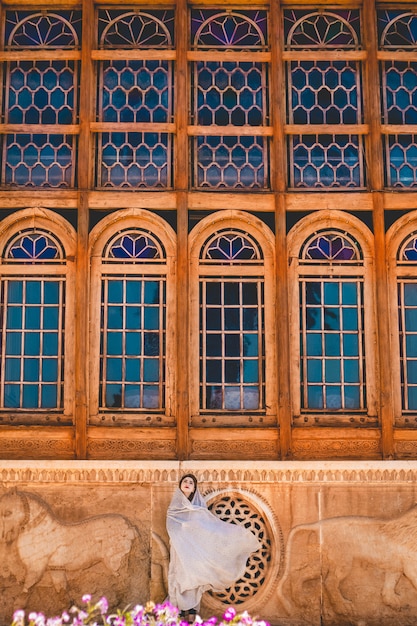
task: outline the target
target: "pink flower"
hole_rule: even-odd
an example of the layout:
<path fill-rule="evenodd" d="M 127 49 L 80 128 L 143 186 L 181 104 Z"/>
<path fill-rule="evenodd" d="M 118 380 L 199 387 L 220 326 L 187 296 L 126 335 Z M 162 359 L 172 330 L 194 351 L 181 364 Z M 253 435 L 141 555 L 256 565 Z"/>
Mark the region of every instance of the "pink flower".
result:
<path fill-rule="evenodd" d="M 106 613 L 108 609 L 108 602 L 106 598 L 104 597 L 102 597 L 97 604 L 97 607 L 102 615 Z"/>
<path fill-rule="evenodd" d="M 232 607 L 228 607 L 228 608 L 223 615 L 223 619 L 228 622 L 233 620 L 236 616 L 236 610 Z"/>
<path fill-rule="evenodd" d="M 87 603 L 91 601 L 91 595 L 89 594 L 84 594 L 82 597 L 82 601 L 85 603 Z"/>

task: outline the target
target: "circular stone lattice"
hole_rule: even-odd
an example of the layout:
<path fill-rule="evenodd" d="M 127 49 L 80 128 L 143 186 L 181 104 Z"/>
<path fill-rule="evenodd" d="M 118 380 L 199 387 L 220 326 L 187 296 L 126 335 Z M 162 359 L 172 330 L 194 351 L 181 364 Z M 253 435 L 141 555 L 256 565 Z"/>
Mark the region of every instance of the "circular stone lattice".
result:
<path fill-rule="evenodd" d="M 235 524 L 239 524 L 252 531 L 262 544 L 260 549 L 249 557 L 244 575 L 229 588 L 221 592 L 209 592 L 211 596 L 226 605 L 237 605 L 245 603 L 254 597 L 264 584 L 271 558 L 271 539 L 267 524 L 261 514 L 246 501 L 236 495 L 222 495 L 208 505 L 209 510 L 224 521 Z"/>

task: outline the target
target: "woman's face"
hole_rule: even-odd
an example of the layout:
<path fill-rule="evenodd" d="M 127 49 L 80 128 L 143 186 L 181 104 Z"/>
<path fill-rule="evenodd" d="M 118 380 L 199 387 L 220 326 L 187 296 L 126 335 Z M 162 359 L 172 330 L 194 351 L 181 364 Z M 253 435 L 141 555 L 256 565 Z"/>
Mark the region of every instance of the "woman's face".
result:
<path fill-rule="evenodd" d="M 186 476 L 181 482 L 180 487 L 180 489 L 184 494 L 188 499 L 191 496 L 195 490 L 195 484 L 194 480 L 190 477 Z"/>

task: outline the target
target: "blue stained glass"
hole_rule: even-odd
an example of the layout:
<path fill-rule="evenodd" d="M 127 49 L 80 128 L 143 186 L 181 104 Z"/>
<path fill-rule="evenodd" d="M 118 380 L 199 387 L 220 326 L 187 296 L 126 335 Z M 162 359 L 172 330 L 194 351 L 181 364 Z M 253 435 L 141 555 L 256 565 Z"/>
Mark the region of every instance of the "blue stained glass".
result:
<path fill-rule="evenodd" d="M 29 356 L 40 356 L 40 333 L 26 333 L 24 341 L 24 355 Z"/>
<path fill-rule="evenodd" d="M 12 381 L 19 381 L 21 376 L 20 371 L 20 367 L 21 363 L 20 359 L 14 359 L 6 358 L 5 363 L 5 380 L 9 382 Z"/>
<path fill-rule="evenodd" d="M 54 332 L 55 333 L 49 332 L 44 332 L 43 335 L 43 352 L 44 356 L 53 356 L 58 354 L 58 333 Z"/>
<path fill-rule="evenodd" d="M 48 306 L 48 307 L 43 309 L 43 319 L 44 329 L 49 330 L 54 330 L 59 328 L 59 307 Z"/>
<path fill-rule="evenodd" d="M 144 302 L 147 304 L 159 304 L 159 285 L 157 281 L 152 282 L 147 280 L 145 283 L 145 295 Z"/>
<path fill-rule="evenodd" d="M 41 308 L 32 306 L 33 307 L 25 307 L 25 328 L 30 329 L 41 329 Z"/>
<path fill-rule="evenodd" d="M 211 308 L 206 310 L 206 326 L 207 330 L 217 330 L 221 329 L 221 308 Z"/>
<path fill-rule="evenodd" d="M 259 381 L 258 368 L 258 360 L 245 360 L 243 366 L 243 383 L 256 383 Z"/>
<path fill-rule="evenodd" d="M 224 319 L 225 329 L 230 330 L 240 330 L 240 308 L 230 308 L 224 310 Z M 248 327 L 247 325 L 244 325 L 245 330 L 251 329 L 253 326 Z"/>
<path fill-rule="evenodd" d="M 53 282 L 47 281 L 43 283 L 44 287 L 44 304 L 59 304 L 59 282 Z"/>
<path fill-rule="evenodd" d="M 340 356 L 341 353 L 340 348 L 340 337 L 339 333 L 333 334 L 326 333 L 325 338 L 324 336 L 325 342 L 325 352 L 326 356 Z"/>
<path fill-rule="evenodd" d="M 123 307 L 119 306 L 108 306 L 108 328 L 113 329 L 119 329 L 123 327 Z"/>
<path fill-rule="evenodd" d="M 351 331 L 358 330 L 358 314 L 357 309 L 344 309 L 342 312 L 343 330 L 347 331 Z"/>
<path fill-rule="evenodd" d="M 14 280 L 8 282 L 8 303 L 23 303 L 23 282 Z"/>
<path fill-rule="evenodd" d="M 240 362 L 237 360 L 224 360 L 224 369 L 225 373 L 224 375 L 225 381 L 229 383 L 232 382 L 239 382 L 241 377 L 240 376 Z M 249 381 L 252 382 L 254 381 Z"/>
<path fill-rule="evenodd" d="M 331 387 L 327 387 L 325 391 L 326 395 L 326 402 L 327 408 L 332 409 L 341 409 L 342 405 L 341 388 L 339 387 L 333 386 Z"/>
<path fill-rule="evenodd" d="M 191 15 L 191 33 L 193 44 L 199 46 L 210 48 L 232 47 L 240 49 L 258 47 L 265 47 L 267 34 L 267 27 L 266 12 L 257 10 L 233 11 L 222 11 L 218 9 L 193 9 Z"/>
<path fill-rule="evenodd" d="M 243 308 L 243 330 L 258 330 L 258 313 L 257 309 L 253 309 Z"/>
<path fill-rule="evenodd" d="M 38 358 L 23 358 L 23 379 L 26 381 L 35 382 L 39 381 L 40 377 L 40 362 Z"/>
<path fill-rule="evenodd" d="M 4 387 L 4 404 L 5 408 L 18 408 L 20 400 L 20 394 L 19 385 L 15 385 L 5 384 Z"/>
<path fill-rule="evenodd" d="M 417 383 L 417 361 L 413 360 L 407 359 L 407 373 L 408 381 L 411 385 Z"/>
<path fill-rule="evenodd" d="M 118 381 L 122 379 L 122 372 L 123 360 L 120 358 L 107 358 L 107 379 L 110 381 Z"/>
<path fill-rule="evenodd" d="M 206 356 L 211 357 L 218 356 L 216 357 L 222 356 L 222 336 L 219 334 L 207 334 L 206 337 Z M 230 336 L 226 336 L 226 356 L 236 356 L 239 354 L 232 354 L 231 351 L 230 346 L 228 342 Z"/>
<path fill-rule="evenodd" d="M 42 382 L 53 382 L 57 381 L 58 375 L 58 359 L 43 359 L 42 364 Z"/>
<path fill-rule="evenodd" d="M 107 298 L 109 303 L 123 303 L 123 282 L 120 280 L 112 280 L 108 282 L 108 293 Z"/>
<path fill-rule="evenodd" d="M 138 382 L 140 379 L 140 361 L 137 359 L 125 359 L 125 375 L 126 381 L 131 382 Z"/>
<path fill-rule="evenodd" d="M 230 357 L 236 357 L 240 356 L 240 338 L 238 334 L 234 335 L 229 334 L 225 336 L 225 356 Z M 208 357 L 209 355 L 209 345 L 206 350 Z M 218 347 L 222 347 L 221 346 L 220 340 L 217 344 Z M 218 339 L 220 339 L 221 335 L 217 335 Z M 216 354 L 210 354 L 213 356 Z"/>
<path fill-rule="evenodd" d="M 417 330 L 417 309 L 406 309 L 405 312 L 405 326 L 407 330 L 407 332 L 416 332 Z"/>
<path fill-rule="evenodd" d="M 357 359 L 353 360 L 354 359 L 346 359 L 343 364 L 345 383 L 354 383 L 359 382 L 359 363 Z"/>
<path fill-rule="evenodd" d="M 6 355 L 20 355 L 22 350 L 22 332 L 6 332 Z"/>
<path fill-rule="evenodd" d="M 321 334 L 316 334 L 308 333 L 306 339 L 306 348 L 308 356 L 322 356 L 322 341 Z"/>
<path fill-rule="evenodd" d="M 126 308 L 126 328 L 131 330 L 136 329 L 140 329 L 142 320 L 142 313 L 141 309 L 137 306 L 130 306 Z"/>
<path fill-rule="evenodd" d="M 417 336 L 416 334 L 410 335 L 412 334 L 407 334 L 406 339 L 406 349 L 407 357 L 412 358 L 417 358 Z"/>
<path fill-rule="evenodd" d="M 410 385 L 407 389 L 408 405 L 409 410 L 416 410 L 417 408 L 417 387 L 410 387 Z"/>
<path fill-rule="evenodd" d="M 145 382 L 159 382 L 159 362 L 155 359 L 144 359 L 144 373 L 143 378 Z"/>
<path fill-rule="evenodd" d="M 405 306 L 417 306 L 417 283 L 408 283 L 404 284 L 404 302 Z"/>
<path fill-rule="evenodd" d="M 125 399 L 124 403 L 126 408 L 140 408 L 140 389 L 139 385 L 130 385 L 126 384 L 125 387 Z"/>
<path fill-rule="evenodd" d="M 23 384 L 23 408 L 38 408 L 38 385 Z"/>
<path fill-rule="evenodd" d="M 158 387 L 148 385 L 144 385 L 143 394 L 143 404 L 144 408 L 153 409 L 159 408 L 159 394 Z"/>
<path fill-rule="evenodd" d="M 329 305 L 335 305 L 339 304 L 339 283 L 329 282 L 324 282 L 324 304 Z"/>
<path fill-rule="evenodd" d="M 105 406 L 112 408 L 113 407 L 118 408 L 116 407 L 121 407 L 122 392 L 122 388 L 120 384 L 107 384 L 105 390 L 106 388 L 105 395 Z"/>
<path fill-rule="evenodd" d="M 41 281 L 28 281 L 26 285 L 26 300 L 27 304 L 41 304 Z"/>
<path fill-rule="evenodd" d="M 337 308 L 326 307 L 324 310 L 324 329 L 334 331 L 340 330 L 340 310 Z"/>
<path fill-rule="evenodd" d="M 140 281 L 128 280 L 126 283 L 126 302 L 130 304 L 141 304 L 141 296 L 142 282 Z"/>
<path fill-rule="evenodd" d="M 41 404 L 42 408 L 53 408 L 57 406 L 57 389 L 56 385 L 41 385 Z"/>
<path fill-rule="evenodd" d="M 360 390 L 359 386 L 354 386 L 346 385 L 344 389 L 345 395 L 345 404 L 346 408 L 356 409 L 360 409 Z"/>
<path fill-rule="evenodd" d="M 159 356 L 160 349 L 159 344 L 159 337 L 158 333 L 146 332 L 144 339 L 144 356 Z"/>
<path fill-rule="evenodd" d="M 137 332 L 126 332 L 126 336 L 125 345 L 126 343 L 125 351 L 127 356 L 140 356 L 141 352 L 141 334 Z"/>
<path fill-rule="evenodd" d="M 359 339 L 357 334 L 349 334 L 343 333 L 343 353 L 346 357 L 359 356 Z"/>
<path fill-rule="evenodd" d="M 308 307 L 306 310 L 306 326 L 307 330 L 321 330 L 322 326 L 321 319 L 321 309 L 317 307 Z"/>
<path fill-rule="evenodd" d="M 206 363 L 206 381 L 209 383 L 215 383 L 221 381 L 222 371 L 222 360 L 208 360 Z"/>
<path fill-rule="evenodd" d="M 325 379 L 326 383 L 336 383 L 334 382 L 341 383 L 341 371 L 340 367 L 341 365 L 340 360 L 332 359 L 324 359 L 325 373 Z"/>
<path fill-rule="evenodd" d="M 344 282 L 342 285 L 342 301 L 344 305 L 357 305 L 357 285 L 354 283 L 348 283 Z"/>
<path fill-rule="evenodd" d="M 307 359 L 307 378 L 310 383 L 318 382 L 322 382 L 322 364 L 321 360 L 315 359 Z"/>
<path fill-rule="evenodd" d="M 107 332 L 107 355 L 121 355 L 123 351 L 123 337 L 122 333 L 118 332 Z"/>
<path fill-rule="evenodd" d="M 307 393 L 307 404 L 308 408 L 313 409 L 323 409 L 323 388 L 320 386 L 315 386 L 309 385 Z"/>

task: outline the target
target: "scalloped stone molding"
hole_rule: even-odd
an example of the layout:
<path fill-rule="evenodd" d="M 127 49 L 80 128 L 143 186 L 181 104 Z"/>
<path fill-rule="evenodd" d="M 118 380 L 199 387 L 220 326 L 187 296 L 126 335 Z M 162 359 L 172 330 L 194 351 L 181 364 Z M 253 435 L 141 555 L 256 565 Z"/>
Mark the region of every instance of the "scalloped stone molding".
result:
<path fill-rule="evenodd" d="M 27 482 L 48 483 L 115 483 L 119 484 L 146 483 L 177 483 L 181 474 L 190 471 L 195 473 L 200 482 L 253 483 L 356 483 L 417 482 L 417 461 L 335 461 L 311 462 L 296 461 L 292 462 L 196 461 L 179 462 L 163 461 L 25 461 L 2 460 L 0 464 L 0 481 L 4 484 Z"/>

